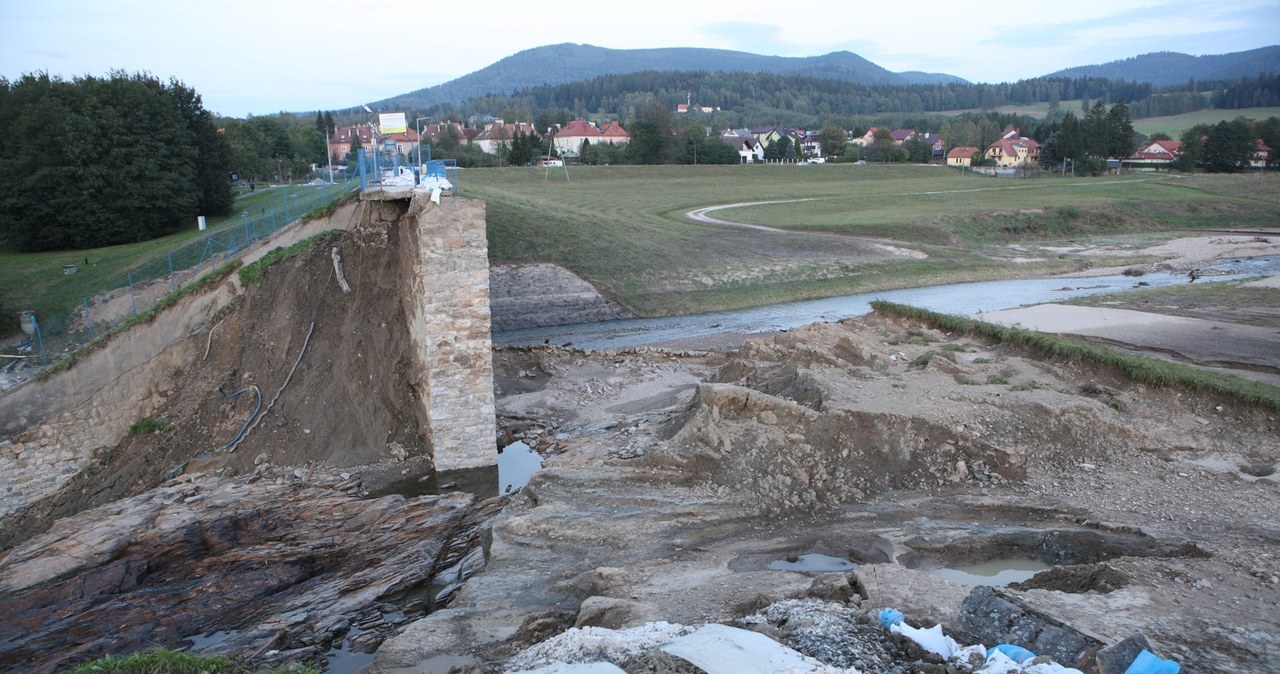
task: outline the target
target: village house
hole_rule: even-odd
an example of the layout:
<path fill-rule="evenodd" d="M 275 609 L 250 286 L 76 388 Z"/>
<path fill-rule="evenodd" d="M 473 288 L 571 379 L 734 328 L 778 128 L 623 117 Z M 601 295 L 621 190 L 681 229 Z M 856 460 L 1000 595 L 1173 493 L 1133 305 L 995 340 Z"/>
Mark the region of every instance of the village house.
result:
<path fill-rule="evenodd" d="M 892 131 L 890 135 L 895 145 L 902 145 L 907 140 L 916 135 L 916 131 L 913 129 L 906 129 L 900 128 Z"/>
<path fill-rule="evenodd" d="M 501 119 L 495 119 L 492 123 L 488 124 L 485 129 L 475 136 L 471 142 L 477 144 L 482 151 L 489 154 L 497 154 L 500 148 L 504 146 L 509 146 L 511 141 L 519 134 L 528 135 L 534 133 L 535 129 L 532 124 L 524 122 L 506 123 Z"/>
<path fill-rule="evenodd" d="M 946 165 L 951 166 L 968 167 L 973 165 L 974 159 L 982 153 L 979 148 L 971 146 L 958 146 L 949 151 L 946 155 Z"/>
<path fill-rule="evenodd" d="M 613 120 L 601 130 L 600 141 L 604 143 L 615 145 L 624 145 L 628 143 L 630 139 L 630 135 L 620 124 L 617 120 Z"/>
<path fill-rule="evenodd" d="M 779 126 L 769 126 L 767 127 L 758 127 L 750 130 L 751 133 L 763 148 L 767 149 L 768 147 L 782 138 L 790 135 L 789 130 Z"/>
<path fill-rule="evenodd" d="M 721 141 L 726 143 L 732 147 L 739 153 L 740 163 L 747 164 L 760 162 L 764 161 L 764 148 L 751 132 L 745 130 L 727 131 L 721 135 Z"/>
<path fill-rule="evenodd" d="M 330 137 L 329 144 L 329 154 L 333 161 L 344 162 L 350 152 L 353 138 L 359 137 L 361 147 L 371 147 L 374 142 L 374 136 L 372 128 L 367 125 L 356 125 L 337 128 Z"/>
<path fill-rule="evenodd" d="M 467 131 L 460 122 L 445 121 L 447 122 L 435 123 L 429 124 L 422 128 L 421 136 L 424 143 L 435 143 L 447 135 L 448 129 L 452 128 L 455 136 L 459 142 L 464 144 L 468 142 Z"/>
<path fill-rule="evenodd" d="M 992 144 L 985 152 L 985 157 L 994 161 L 997 166 L 1004 167 L 1026 166 L 1038 164 L 1040 155 L 1040 145 L 1035 140 L 1022 136 L 1017 129 L 1009 129 L 1003 133 L 1001 139 Z"/>
<path fill-rule="evenodd" d="M 944 159 L 946 151 L 945 144 L 939 133 L 929 132 L 917 134 L 917 137 L 931 149 L 931 161 L 938 163 L 942 163 Z"/>
<path fill-rule="evenodd" d="M 615 120 L 606 125 L 603 130 L 582 118 L 578 118 L 554 133 L 553 142 L 556 152 L 562 156 L 573 157 L 578 157 L 584 141 L 592 145 L 604 143 L 616 145 L 626 145 L 630 139 L 629 133 Z"/>
<path fill-rule="evenodd" d="M 1257 139 L 1255 150 L 1250 159 L 1250 166 L 1254 168 L 1264 168 L 1269 165 L 1274 154 L 1274 150 L 1270 147 L 1264 144 L 1263 140 Z"/>
<path fill-rule="evenodd" d="M 1168 167 L 1181 154 L 1182 142 L 1171 140 L 1151 141 L 1122 162 L 1129 168 L 1137 170 L 1154 170 Z"/>
<path fill-rule="evenodd" d="M 418 145 L 418 136 L 417 131 L 411 128 L 402 133 L 390 134 L 382 137 L 382 150 L 405 157 L 411 157 L 416 153 Z"/>
<path fill-rule="evenodd" d="M 880 130 L 879 127 L 871 127 L 861 136 L 855 138 L 851 138 L 849 142 L 854 145 L 865 147 L 872 144 L 875 139 L 875 133 Z"/>

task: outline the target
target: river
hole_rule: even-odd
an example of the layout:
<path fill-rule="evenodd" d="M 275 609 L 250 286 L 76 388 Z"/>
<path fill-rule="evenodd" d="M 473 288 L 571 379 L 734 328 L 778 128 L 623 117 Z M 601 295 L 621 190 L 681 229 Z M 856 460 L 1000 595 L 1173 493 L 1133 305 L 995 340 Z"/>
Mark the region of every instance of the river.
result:
<path fill-rule="evenodd" d="M 1019 279 L 942 285 L 874 292 L 820 299 L 791 302 L 738 310 L 657 318 L 634 319 L 533 328 L 496 333 L 493 337 L 494 345 L 530 346 L 548 343 L 562 345 L 571 342 L 575 347 L 590 349 L 629 347 L 727 332 L 757 333 L 787 330 L 820 321 L 832 322 L 869 313 L 871 300 L 884 300 L 951 314 L 965 315 L 1057 301 L 1075 297 L 1132 290 L 1142 283 L 1147 287 L 1160 287 L 1188 283 L 1186 272 L 1154 272 L 1138 277 L 1124 275 Z M 1230 280 L 1280 273 L 1280 255 L 1232 259 L 1216 266 L 1203 268 L 1199 283 Z"/>

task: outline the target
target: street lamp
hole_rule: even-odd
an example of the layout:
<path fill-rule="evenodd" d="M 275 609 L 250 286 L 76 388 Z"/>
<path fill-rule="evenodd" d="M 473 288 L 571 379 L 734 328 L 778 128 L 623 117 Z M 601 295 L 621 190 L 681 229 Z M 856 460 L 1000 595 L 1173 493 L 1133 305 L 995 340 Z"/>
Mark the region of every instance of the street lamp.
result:
<path fill-rule="evenodd" d="M 378 167 L 378 154 L 379 150 L 378 145 L 379 140 L 378 138 L 379 134 L 375 125 L 375 114 L 366 103 L 361 106 L 371 116 L 368 124 L 370 131 L 370 140 L 373 147 L 373 169 L 375 178 L 381 185 L 381 174 Z"/>
<path fill-rule="evenodd" d="M 422 171 L 421 138 L 422 134 L 420 125 L 418 123 L 422 120 L 431 118 L 429 117 L 419 117 L 415 119 L 415 129 L 417 132 L 417 162 L 419 171 Z"/>

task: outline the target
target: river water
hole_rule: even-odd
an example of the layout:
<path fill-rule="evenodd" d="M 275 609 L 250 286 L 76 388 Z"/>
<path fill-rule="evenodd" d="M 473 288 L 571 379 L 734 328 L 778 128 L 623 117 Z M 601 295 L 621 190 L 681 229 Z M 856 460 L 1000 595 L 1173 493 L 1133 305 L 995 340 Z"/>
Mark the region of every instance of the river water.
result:
<path fill-rule="evenodd" d="M 883 300 L 951 314 L 965 315 L 1057 301 L 1075 297 L 1123 291 L 1140 287 L 1160 287 L 1188 283 L 1186 272 L 1154 272 L 1138 277 L 1121 275 L 1075 278 L 1035 278 L 952 284 L 876 292 L 771 305 L 739 310 L 659 318 L 619 320 L 516 330 L 493 334 L 494 345 L 530 346 L 548 343 L 563 345 L 572 341 L 574 347 L 590 349 L 627 347 L 727 332 L 754 333 L 788 330 L 820 321 L 832 322 L 869 313 L 872 300 Z M 1204 267 L 1198 283 L 1231 280 L 1280 273 L 1280 255 L 1233 259 L 1213 267 Z"/>

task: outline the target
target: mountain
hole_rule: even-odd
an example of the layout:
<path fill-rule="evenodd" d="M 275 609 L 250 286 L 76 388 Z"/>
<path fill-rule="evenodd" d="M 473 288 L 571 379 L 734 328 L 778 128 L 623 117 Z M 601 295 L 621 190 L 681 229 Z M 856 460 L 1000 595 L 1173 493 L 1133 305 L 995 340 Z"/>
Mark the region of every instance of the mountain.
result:
<path fill-rule="evenodd" d="M 1156 52 L 1098 65 L 1080 66 L 1054 72 L 1044 77 L 1099 77 L 1144 82 L 1157 86 L 1167 86 L 1184 84 L 1191 79 L 1201 81 L 1234 79 L 1255 76 L 1266 73 L 1280 73 L 1280 45 L 1227 54 L 1196 56 L 1175 52 Z"/>
<path fill-rule="evenodd" d="M 448 82 L 377 102 L 383 108 L 425 108 L 439 103 L 459 101 L 488 94 L 505 93 L 542 84 L 553 85 L 596 78 L 603 75 L 622 74 L 654 70 L 660 71 L 763 72 L 821 77 L 863 84 L 913 84 L 964 83 L 963 79 L 949 75 L 917 72 L 893 73 L 851 52 L 843 51 L 812 57 L 785 57 L 760 55 L 737 51 L 699 48 L 611 49 L 582 44 L 563 43 L 524 50 L 477 71 Z"/>

